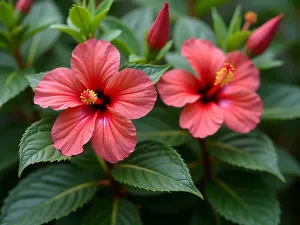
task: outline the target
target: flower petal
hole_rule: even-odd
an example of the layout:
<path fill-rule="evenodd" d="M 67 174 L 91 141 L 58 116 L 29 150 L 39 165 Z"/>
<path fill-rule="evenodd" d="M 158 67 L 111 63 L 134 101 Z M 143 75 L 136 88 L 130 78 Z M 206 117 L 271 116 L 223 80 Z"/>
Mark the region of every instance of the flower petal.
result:
<path fill-rule="evenodd" d="M 209 86 L 213 85 L 214 81 L 215 81 L 216 73 L 222 68 L 224 63 L 225 57 L 224 53 L 219 48 L 215 47 L 213 43 L 208 40 L 203 40 L 191 38 L 183 43 L 182 48 L 182 55 L 186 58 L 190 65 L 193 69 L 198 75 L 202 83 L 202 86 Z"/>
<path fill-rule="evenodd" d="M 198 101 L 198 102 L 190 104 L 185 106 L 180 116 L 180 126 L 185 129 L 188 129 L 191 134 L 196 138 L 204 138 L 217 132 L 223 122 L 223 117 L 222 112 L 218 105 L 212 102 L 207 103 L 209 104 L 204 104 Z"/>
<path fill-rule="evenodd" d="M 78 45 L 72 53 L 71 65 L 72 69 L 76 72 L 79 79 L 84 83 L 87 88 L 97 91 L 104 88 L 111 77 L 113 75 L 119 70 L 120 62 L 120 55 L 118 51 L 110 42 L 106 41 L 102 41 L 94 39 L 90 39 L 90 40 Z"/>
<path fill-rule="evenodd" d="M 62 154 L 68 156 L 77 155 L 83 152 L 83 145 L 87 143 L 90 139 L 92 137 L 95 125 L 95 121 L 98 113 L 90 107 L 86 106 L 78 106 L 80 107 L 71 108 L 64 111 L 60 114 L 55 122 L 51 132 L 52 138 L 54 142 L 54 147 L 60 150 Z"/>
<path fill-rule="evenodd" d="M 222 89 L 218 96 L 219 100 L 218 104 L 223 112 L 225 125 L 229 128 L 236 132 L 246 133 L 254 129 L 260 121 L 261 116 L 263 111 L 263 106 L 262 102 L 260 98 L 256 93 L 252 91 L 247 89 L 243 89 L 243 87 L 236 87 L 234 88 L 229 86 L 223 89 Z"/>
<path fill-rule="evenodd" d="M 94 134 L 92 138 L 92 145 L 96 153 L 103 159 L 112 163 L 115 163 L 122 160 L 126 158 L 134 151 L 137 141 L 136 135 L 136 131 L 135 127 L 131 121 L 119 113 L 115 111 L 108 107 L 107 111 L 105 113 L 99 114 L 96 121 Z"/>
<path fill-rule="evenodd" d="M 83 103 L 80 98 L 81 92 L 85 89 L 82 83 L 78 80 L 76 78 L 73 71 L 67 68 L 57 68 L 47 73 L 35 89 L 34 103 L 39 105 L 43 108 L 51 107 L 55 110 L 60 110 L 76 106 L 84 104 Z"/>
<path fill-rule="evenodd" d="M 225 61 L 230 63 L 235 67 L 234 74 L 234 78 L 228 85 L 228 86 L 233 85 L 239 85 L 241 89 L 242 88 L 244 88 L 240 86 L 243 86 L 253 91 L 257 90 L 260 84 L 260 80 L 259 71 L 252 62 L 246 55 L 239 51 L 235 51 L 228 54 Z"/>
<path fill-rule="evenodd" d="M 160 80 L 157 85 L 158 91 L 161 97 L 162 101 L 166 104 L 170 106 L 178 107 L 182 107 L 188 103 L 192 103 L 196 101 L 202 97 L 199 93 L 200 87 L 200 82 L 190 73 L 182 69 L 173 69 L 164 74 Z"/>
<path fill-rule="evenodd" d="M 144 116 L 150 112 L 154 105 L 157 98 L 157 94 L 155 90 L 153 82 L 149 78 L 146 74 L 139 70 L 131 69 L 125 69 L 115 74 L 113 77 L 112 77 L 104 91 L 105 95 L 110 96 L 110 101 L 109 106 L 113 109 L 129 119 L 136 119 Z"/>

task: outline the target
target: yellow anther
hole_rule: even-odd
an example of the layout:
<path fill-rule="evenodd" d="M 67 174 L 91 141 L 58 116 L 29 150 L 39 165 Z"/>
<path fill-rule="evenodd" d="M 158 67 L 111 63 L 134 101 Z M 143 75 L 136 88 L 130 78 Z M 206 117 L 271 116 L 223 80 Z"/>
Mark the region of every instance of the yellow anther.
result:
<path fill-rule="evenodd" d="M 80 97 L 82 101 L 83 102 L 88 105 L 93 104 L 97 101 L 98 97 L 97 99 L 97 94 L 92 90 L 86 89 L 88 90 L 83 91 L 80 96 Z"/>
<path fill-rule="evenodd" d="M 249 11 L 245 14 L 244 18 L 245 20 L 245 21 L 251 25 L 255 24 L 257 21 L 257 14 L 255 12 Z"/>
<path fill-rule="evenodd" d="M 233 70 L 234 72 L 235 68 L 229 63 L 225 63 L 223 68 L 219 71 L 217 73 L 215 80 L 214 85 L 220 85 L 220 87 L 224 87 L 223 86 L 228 84 L 229 82 L 233 80 L 234 76 Z"/>

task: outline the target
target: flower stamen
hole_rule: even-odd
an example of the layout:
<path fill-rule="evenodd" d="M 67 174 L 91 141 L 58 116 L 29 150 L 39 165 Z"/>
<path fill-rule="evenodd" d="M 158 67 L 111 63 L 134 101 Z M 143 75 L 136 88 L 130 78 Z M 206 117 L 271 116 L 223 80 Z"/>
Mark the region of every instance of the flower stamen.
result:
<path fill-rule="evenodd" d="M 217 73 L 215 80 L 214 85 L 219 85 L 221 87 L 228 84 L 229 82 L 233 80 L 234 76 L 233 70 L 234 72 L 235 68 L 229 63 L 225 63 L 223 68 L 218 72 Z"/>
<path fill-rule="evenodd" d="M 95 104 L 98 99 L 97 96 L 97 94 L 92 90 L 87 89 L 83 91 L 80 96 L 82 102 L 83 102 L 88 105 Z"/>

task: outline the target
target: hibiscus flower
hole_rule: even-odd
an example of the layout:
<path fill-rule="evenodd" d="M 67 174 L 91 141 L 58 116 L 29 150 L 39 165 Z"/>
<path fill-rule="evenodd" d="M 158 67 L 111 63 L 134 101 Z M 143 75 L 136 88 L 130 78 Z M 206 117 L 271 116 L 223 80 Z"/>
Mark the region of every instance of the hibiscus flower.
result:
<path fill-rule="evenodd" d="M 181 127 L 188 130 L 195 138 L 204 138 L 217 132 L 223 122 L 227 127 L 236 132 L 246 133 L 255 128 L 259 122 L 263 109 L 261 98 L 255 92 L 258 88 L 260 83 L 258 70 L 247 56 L 239 51 L 232 52 L 226 55 L 209 41 L 192 38 L 183 43 L 182 49 L 182 54 L 196 73 L 197 78 L 191 73 L 182 69 L 174 69 L 167 72 L 158 83 L 157 87 L 162 100 L 165 104 L 176 107 L 185 107 L 181 113 L 179 122 Z"/>
<path fill-rule="evenodd" d="M 155 103 L 157 96 L 154 85 L 147 75 L 141 71 L 132 69 L 125 69 L 119 72 L 120 62 L 120 55 L 117 49 L 113 45 L 106 41 L 99 41 L 95 39 L 91 39 L 83 43 L 78 45 L 72 53 L 71 68 L 57 68 L 47 73 L 40 83 L 36 86 L 34 100 L 35 104 L 39 104 L 43 108 L 50 107 L 55 110 L 64 110 L 58 117 L 53 126 L 51 133 L 55 148 L 59 149 L 63 155 L 70 156 L 79 154 L 83 152 L 83 145 L 87 143 L 90 139 L 95 152 L 102 158 L 112 163 L 122 160 L 130 155 L 135 148 L 137 141 L 135 127 L 130 119 L 137 119 L 144 116 L 151 111 Z"/>

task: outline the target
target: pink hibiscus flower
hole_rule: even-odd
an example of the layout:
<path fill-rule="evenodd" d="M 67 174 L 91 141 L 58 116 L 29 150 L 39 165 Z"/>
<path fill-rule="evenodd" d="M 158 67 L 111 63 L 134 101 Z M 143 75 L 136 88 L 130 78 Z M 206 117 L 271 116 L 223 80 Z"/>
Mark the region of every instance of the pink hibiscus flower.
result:
<path fill-rule="evenodd" d="M 190 132 L 195 138 L 204 138 L 215 133 L 220 127 L 223 122 L 229 128 L 236 132 L 246 133 L 255 128 L 259 122 L 263 109 L 261 98 L 255 92 L 258 88 L 260 83 L 258 70 L 247 56 L 239 51 L 232 52 L 226 55 L 208 40 L 199 40 L 192 38 L 184 43 L 182 47 L 182 53 L 198 76 L 197 78 L 190 73 L 182 69 L 174 69 L 167 72 L 158 83 L 157 87 L 163 102 L 168 105 L 176 107 L 181 107 L 185 106 L 180 116 L 180 126 Z"/>
<path fill-rule="evenodd" d="M 155 103 L 157 96 L 154 85 L 147 75 L 141 71 L 132 69 L 125 69 L 119 72 L 120 62 L 120 55 L 117 49 L 107 41 L 99 41 L 95 39 L 91 39 L 77 46 L 72 54 L 71 65 L 71 69 L 65 68 L 58 68 L 48 72 L 36 88 L 34 100 L 35 104 L 39 104 L 43 108 L 50 107 L 55 110 L 64 110 L 59 116 L 54 124 L 51 133 L 55 148 L 59 149 L 63 155 L 70 156 L 79 154 L 83 152 L 83 145 L 87 143 L 90 139 L 95 152 L 102 158 L 112 163 L 122 160 L 130 155 L 133 151 L 137 142 L 135 127 L 130 119 L 137 119 L 144 116 L 151 111 Z"/>

